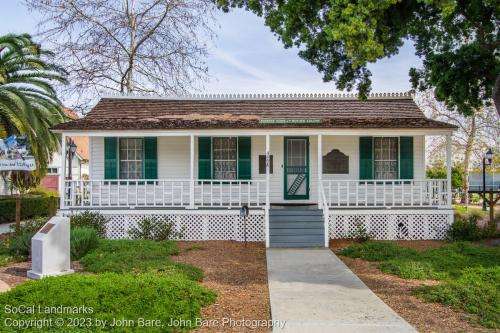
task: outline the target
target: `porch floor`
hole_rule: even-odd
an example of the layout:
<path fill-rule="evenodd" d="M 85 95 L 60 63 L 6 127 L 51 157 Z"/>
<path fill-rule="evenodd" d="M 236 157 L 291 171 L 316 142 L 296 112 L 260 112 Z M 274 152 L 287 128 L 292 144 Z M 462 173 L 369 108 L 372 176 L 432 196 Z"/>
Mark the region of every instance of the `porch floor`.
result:
<path fill-rule="evenodd" d="M 309 332 L 313 333 L 332 332 L 416 332 L 416 330 L 397 314 L 379 298 L 329 249 L 267 249 L 266 253 L 272 321 L 287 321 L 283 329 L 275 327 L 273 332 Z"/>

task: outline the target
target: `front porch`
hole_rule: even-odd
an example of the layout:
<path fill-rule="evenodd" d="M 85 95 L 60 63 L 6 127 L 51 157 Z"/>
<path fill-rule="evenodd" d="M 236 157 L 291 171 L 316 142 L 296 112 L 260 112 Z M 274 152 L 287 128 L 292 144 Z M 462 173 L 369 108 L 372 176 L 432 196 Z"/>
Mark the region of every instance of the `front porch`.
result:
<path fill-rule="evenodd" d="M 181 208 L 186 209 L 209 208 L 239 208 L 243 205 L 258 208 L 269 208 L 271 204 L 317 204 L 320 208 L 324 204 L 332 208 L 399 208 L 408 207 L 451 208 L 451 185 L 449 171 L 447 179 L 425 179 L 425 135 L 444 135 L 430 131 L 365 130 L 362 136 L 356 131 L 328 131 L 324 134 L 314 134 L 298 130 L 291 133 L 264 134 L 204 131 L 184 136 L 172 131 L 154 136 L 123 132 L 104 134 L 90 133 L 90 176 L 88 180 L 61 179 L 61 209 L 100 208 L 134 209 L 139 208 Z M 451 171 L 451 150 L 450 135 L 445 132 L 448 142 L 447 163 Z"/>
<path fill-rule="evenodd" d="M 164 131 L 155 134 L 126 132 L 90 133 L 91 152 L 90 165 L 90 180 L 61 180 L 61 211 L 69 215 L 83 209 L 98 210 L 112 217 L 110 237 L 126 237 L 130 223 L 137 223 L 143 215 L 170 215 L 180 228 L 187 230 L 185 238 L 193 240 L 218 239 L 230 239 L 243 240 L 243 220 L 239 215 L 239 209 L 246 204 L 250 209 L 249 240 L 263 240 L 270 246 L 270 223 L 269 212 L 273 205 L 313 205 L 322 210 L 322 233 L 325 246 L 330 238 L 347 237 L 361 223 L 373 231 L 375 237 L 381 239 L 408 239 L 443 238 L 445 233 L 435 231 L 434 220 L 442 231 L 451 221 L 451 192 L 450 171 L 447 179 L 425 179 L 425 135 L 446 135 L 448 146 L 448 171 L 451 167 L 450 137 L 448 132 L 413 130 L 364 130 L 363 135 L 358 131 L 322 130 L 320 134 L 297 130 L 292 133 L 246 132 L 236 136 L 233 131 L 211 131 L 201 130 L 198 134 L 180 135 L 179 131 Z M 121 142 L 132 138 L 137 142 L 133 158 Z M 122 168 L 141 176 L 136 179 L 120 178 Z M 221 162 L 216 146 L 227 154 Z M 154 150 L 145 146 L 145 141 L 154 142 Z M 130 170 L 130 160 L 139 161 Z M 111 155 L 108 143 L 114 141 Z M 232 178 L 219 178 L 228 174 Z"/>

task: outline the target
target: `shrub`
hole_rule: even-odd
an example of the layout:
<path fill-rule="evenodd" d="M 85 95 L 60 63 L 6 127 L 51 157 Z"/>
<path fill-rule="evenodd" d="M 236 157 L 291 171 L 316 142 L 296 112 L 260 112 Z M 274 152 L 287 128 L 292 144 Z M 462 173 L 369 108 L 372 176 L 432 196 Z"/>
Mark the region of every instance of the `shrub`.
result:
<path fill-rule="evenodd" d="M 125 273 L 128 272 L 136 273 L 151 272 L 160 273 L 164 275 L 182 275 L 194 280 L 201 280 L 202 276 L 202 271 L 194 266 L 173 262 L 168 258 L 172 255 L 178 254 L 178 249 L 176 243 L 169 241 L 129 240 L 111 240 L 101 239 L 96 249 L 92 250 L 80 260 L 82 265 L 85 270 L 96 273 L 107 272 Z"/>
<path fill-rule="evenodd" d="M 21 235 L 27 233 L 31 233 L 33 234 L 40 230 L 45 223 L 47 223 L 48 219 L 49 218 L 43 217 L 36 217 L 38 218 L 34 218 L 24 221 L 18 226 L 14 224 L 9 227 L 11 231 L 12 232 L 16 235 Z"/>
<path fill-rule="evenodd" d="M 106 225 L 109 219 L 99 212 L 85 211 L 84 212 L 71 216 L 70 219 L 72 227 L 82 227 L 95 229 L 100 237 L 106 237 Z"/>
<path fill-rule="evenodd" d="M 360 222 L 356 222 L 356 229 L 351 232 L 348 237 L 349 238 L 361 243 L 369 240 L 373 238 L 371 234 L 367 230 L 363 222 L 359 221 Z"/>
<path fill-rule="evenodd" d="M 71 248 L 71 260 L 77 260 L 81 258 L 85 255 L 91 250 L 97 247 L 99 237 L 97 231 L 91 228 L 75 228 L 71 230 L 70 244 Z"/>
<path fill-rule="evenodd" d="M 82 311 L 69 314 L 62 314 L 54 311 L 42 315 L 44 319 L 54 321 L 58 318 L 63 318 L 64 324 L 60 327 L 43 325 L 42 330 L 34 326 L 27 329 L 33 332 L 92 332 L 96 331 L 137 332 L 148 332 L 152 333 L 167 332 L 188 332 L 196 327 L 197 318 L 201 318 L 200 311 L 202 307 L 214 302 L 216 298 L 215 293 L 193 281 L 177 276 L 166 277 L 156 274 L 126 274 L 107 273 L 95 275 L 84 275 L 76 274 L 57 277 L 50 277 L 35 281 L 24 283 L 5 293 L 0 293 L 0 306 L 3 310 L 8 306 L 12 308 L 33 307 L 44 309 L 53 308 L 75 308 L 85 306 L 86 309 L 92 309 L 92 313 Z M 34 313 L 17 312 L 8 314 L 8 318 L 25 322 L 39 320 L 41 314 L 34 310 Z M 165 326 L 143 327 L 137 325 L 138 318 L 144 318 L 150 320 L 158 320 Z M 113 319 L 133 320 L 136 325 L 129 327 L 110 327 Z M 68 318 L 82 318 L 83 326 L 69 324 Z M 18 332 L 19 328 L 14 326 L 10 327 L 2 327 L 2 332 Z M 105 328 L 95 326 L 97 321 L 109 323 Z M 179 324 L 173 325 L 168 324 L 173 320 L 183 319 Z M 90 318 L 91 326 L 86 326 L 85 318 Z"/>
<path fill-rule="evenodd" d="M 133 239 L 141 239 L 159 241 L 175 239 L 181 236 L 180 232 L 175 231 L 174 226 L 174 222 L 170 220 L 165 216 L 160 217 L 152 216 L 150 217 L 146 217 L 139 221 L 137 227 L 133 227 L 129 232 L 130 237 Z"/>
<path fill-rule="evenodd" d="M 447 232 L 447 239 L 451 241 L 475 241 L 481 239 L 483 233 L 481 229 L 478 225 L 478 221 L 482 218 L 479 214 L 471 213 L 473 214 L 463 214 L 457 213 L 454 217 L 454 221 L 450 227 Z"/>
<path fill-rule="evenodd" d="M 1 239 L 0 242 L 0 267 L 8 264 L 12 262 L 16 261 L 16 257 L 11 255 L 10 248 L 9 250 L 9 245 L 10 241 L 7 239 Z"/>
<path fill-rule="evenodd" d="M 31 252 L 31 238 L 34 236 L 35 232 L 27 232 L 10 240 L 9 251 L 12 255 L 19 256 L 29 256 Z"/>
<path fill-rule="evenodd" d="M 31 195 L 37 195 L 43 197 L 52 197 L 50 196 L 57 198 L 58 196 L 58 192 L 56 191 L 52 191 L 44 188 L 38 187 L 37 188 L 31 189 L 28 193 Z"/>
<path fill-rule="evenodd" d="M 51 198 L 47 197 L 35 196 L 25 196 L 21 198 L 21 219 L 23 220 L 43 216 L 48 216 L 49 212 L 49 207 Z M 6 223 L 15 221 L 15 202 L 16 200 L 12 198 L 6 199 L 0 199 L 0 223 Z M 56 199 L 56 207 L 57 209 L 58 202 Z"/>

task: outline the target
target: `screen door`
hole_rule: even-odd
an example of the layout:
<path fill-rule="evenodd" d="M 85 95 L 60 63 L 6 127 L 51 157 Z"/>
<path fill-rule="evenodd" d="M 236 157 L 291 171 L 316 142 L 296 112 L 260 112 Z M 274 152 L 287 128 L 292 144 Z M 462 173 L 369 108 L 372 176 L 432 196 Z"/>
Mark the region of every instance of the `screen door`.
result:
<path fill-rule="evenodd" d="M 302 199 L 309 199 L 309 144 L 308 137 L 285 137 L 284 140 L 284 190 L 284 198 L 287 200 Z"/>

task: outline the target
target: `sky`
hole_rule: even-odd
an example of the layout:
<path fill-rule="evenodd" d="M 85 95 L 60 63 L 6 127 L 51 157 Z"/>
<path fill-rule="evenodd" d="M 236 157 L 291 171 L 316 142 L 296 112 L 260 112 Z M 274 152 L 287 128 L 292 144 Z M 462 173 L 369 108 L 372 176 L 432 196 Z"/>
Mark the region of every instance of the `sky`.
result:
<path fill-rule="evenodd" d="M 338 92 L 333 83 L 324 83 L 321 74 L 311 65 L 300 58 L 297 54 L 297 48 L 285 49 L 281 43 L 264 24 L 262 19 L 252 13 L 240 9 L 227 13 L 218 12 L 216 16 L 216 26 L 214 30 L 217 35 L 210 49 L 210 54 L 207 60 L 210 78 L 203 88 L 205 93 L 299 93 Z M 413 46 L 408 41 L 401 49 L 398 55 L 384 59 L 369 66 L 372 72 L 372 92 L 395 92 L 406 91 L 410 89 L 408 73 L 411 67 L 419 67 L 422 63 L 416 55 Z M 26 32 L 34 35 L 39 18 L 37 14 L 28 12 L 21 0 L 0 0 L 2 7 L 0 14 L 0 34 Z"/>

